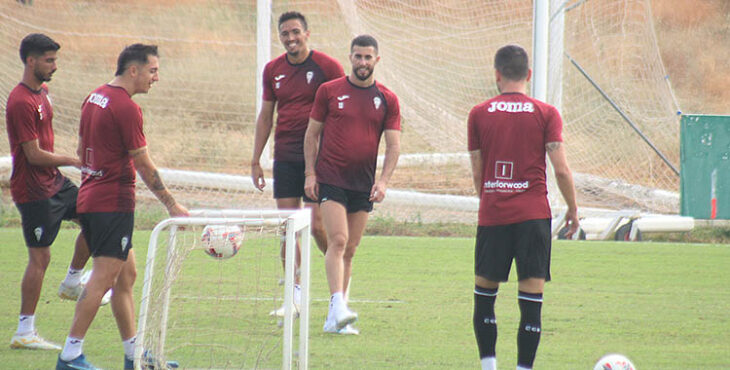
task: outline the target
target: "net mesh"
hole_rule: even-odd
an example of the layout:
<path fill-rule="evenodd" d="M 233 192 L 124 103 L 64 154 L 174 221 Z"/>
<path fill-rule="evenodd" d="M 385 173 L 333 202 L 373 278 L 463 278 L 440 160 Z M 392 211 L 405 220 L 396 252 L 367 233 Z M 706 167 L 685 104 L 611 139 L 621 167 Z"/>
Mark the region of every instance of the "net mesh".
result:
<path fill-rule="evenodd" d="M 229 222 L 227 228 L 238 228 L 241 234 L 235 238 L 241 249 L 230 258 L 222 259 L 210 256 L 206 251 L 209 246 L 221 243 L 221 236 L 203 237 L 204 225 L 185 225 L 183 229 L 173 226 L 160 234 L 154 256 L 153 274 L 144 276 L 150 283 L 149 294 L 142 297 L 142 302 L 148 301 L 146 314 L 140 314 L 140 328 L 145 327 L 141 346 L 159 361 L 172 360 L 178 361 L 186 368 L 282 368 L 282 334 L 280 318 L 269 315 L 283 304 L 283 289 L 278 283 L 283 277 L 279 248 L 282 226 L 272 223 L 266 225 L 234 224 Z"/>
<path fill-rule="evenodd" d="M 241 176 L 232 181 L 250 185 L 248 173 L 255 124 L 256 26 L 256 2 L 221 0 L 81 2 L 50 0 L 28 6 L 15 2 L 0 3 L 0 104 L 4 105 L 8 94 L 23 72 L 17 56 L 18 41 L 29 32 L 45 32 L 62 44 L 58 71 L 50 85 L 55 111 L 56 151 L 69 154 L 75 151 L 80 104 L 90 91 L 111 78 L 119 50 L 134 42 L 157 43 L 161 53 L 161 79 L 148 95 L 134 96 L 143 109 L 150 152 L 158 167 Z M 497 93 L 492 70 L 493 53 L 505 43 L 519 43 L 530 51 L 532 34 L 532 1 L 417 0 L 293 0 L 272 2 L 272 57 L 284 52 L 275 34 L 276 17 L 286 10 L 298 10 L 307 15 L 311 32 L 310 46 L 338 58 L 349 72 L 348 49 L 353 34 L 370 33 L 379 40 L 382 59 L 375 76 L 399 96 L 403 118 L 402 154 L 413 155 L 409 165 L 401 162 L 389 187 L 414 192 L 458 196 L 474 196 L 467 156 L 444 162 L 434 161 L 435 153 L 464 153 L 466 149 L 466 118 L 472 106 Z M 642 0 L 568 1 L 565 14 L 565 52 L 578 62 L 672 163 L 678 163 L 678 120 L 655 41 L 649 1 Z M 567 59 L 562 60 L 562 105 L 569 162 L 576 175 L 580 206 L 634 208 L 648 211 L 677 213 L 679 180 Z M 163 176 L 187 206 L 275 207 L 270 193 L 256 193 L 250 187 L 229 188 L 216 179 L 191 185 Z M 476 222 L 475 210 L 418 202 L 407 205 L 387 200 L 375 210 L 383 216 L 409 220 Z M 8 142 L 0 142 L 0 153 L 9 154 Z"/>

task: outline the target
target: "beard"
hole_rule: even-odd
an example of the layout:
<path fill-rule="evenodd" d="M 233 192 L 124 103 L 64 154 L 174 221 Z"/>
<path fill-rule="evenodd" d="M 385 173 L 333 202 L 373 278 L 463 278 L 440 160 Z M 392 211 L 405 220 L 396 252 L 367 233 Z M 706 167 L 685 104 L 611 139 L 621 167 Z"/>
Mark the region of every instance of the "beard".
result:
<path fill-rule="evenodd" d="M 42 82 L 46 82 L 51 81 L 53 72 L 50 73 L 46 75 L 44 75 L 38 71 L 34 71 L 34 74 L 37 79 Z"/>
<path fill-rule="evenodd" d="M 372 74 L 374 70 L 375 69 L 364 67 L 360 67 L 362 68 L 353 68 L 353 72 L 356 77 L 357 78 L 362 81 L 364 81 L 368 79 Z M 357 72 L 361 69 L 365 69 L 367 71 L 366 75 L 362 76 Z"/>

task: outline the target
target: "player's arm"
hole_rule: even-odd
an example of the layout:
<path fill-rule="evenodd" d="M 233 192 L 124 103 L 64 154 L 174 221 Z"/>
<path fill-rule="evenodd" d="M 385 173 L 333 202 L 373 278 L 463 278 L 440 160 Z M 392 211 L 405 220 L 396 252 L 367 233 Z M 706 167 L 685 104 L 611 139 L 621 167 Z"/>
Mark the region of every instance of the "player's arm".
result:
<path fill-rule="evenodd" d="M 482 179 L 483 181 L 483 158 L 482 160 L 481 150 L 477 149 L 469 152 L 473 177 L 473 183 L 477 196 L 481 196 L 481 192 L 483 188 Z"/>
<path fill-rule="evenodd" d="M 316 179 L 315 168 L 316 159 L 318 155 L 319 143 L 323 127 L 323 123 L 312 118 L 310 118 L 304 139 L 305 175 L 305 193 L 311 200 L 318 200 L 318 187 Z"/>
<path fill-rule="evenodd" d="M 21 143 L 21 147 L 25 156 L 30 164 L 35 166 L 46 167 L 72 166 L 79 168 L 81 167 L 80 159 L 51 152 L 41 149 L 37 139 L 32 140 Z"/>
<path fill-rule="evenodd" d="M 565 236 L 568 238 L 578 231 L 579 223 L 577 212 L 577 207 L 576 194 L 572 174 L 568 164 L 565 149 L 563 143 L 559 142 L 548 142 L 545 147 L 554 170 L 555 177 L 560 191 L 565 201 L 568 208 L 565 218 L 566 224 L 569 228 L 568 232 Z"/>
<path fill-rule="evenodd" d="M 149 155 L 147 147 L 143 147 L 134 150 L 130 150 L 129 153 L 133 160 L 136 169 L 142 179 L 149 189 L 166 208 L 170 216 L 189 216 L 188 210 L 176 201 L 172 195 L 163 183 L 158 171 L 151 159 Z"/>
<path fill-rule="evenodd" d="M 251 163 L 251 177 L 255 187 L 262 192 L 265 185 L 264 174 L 260 164 L 260 158 L 270 135 L 273 125 L 273 117 L 275 102 L 264 100 L 256 122 L 254 144 L 254 148 Z"/>
<path fill-rule="evenodd" d="M 371 190 L 370 201 L 375 202 L 381 202 L 385 197 L 388 182 L 393 174 L 399 158 L 400 152 L 400 130 L 390 129 L 384 131 L 386 146 L 383 166 L 380 178 L 376 181 Z"/>

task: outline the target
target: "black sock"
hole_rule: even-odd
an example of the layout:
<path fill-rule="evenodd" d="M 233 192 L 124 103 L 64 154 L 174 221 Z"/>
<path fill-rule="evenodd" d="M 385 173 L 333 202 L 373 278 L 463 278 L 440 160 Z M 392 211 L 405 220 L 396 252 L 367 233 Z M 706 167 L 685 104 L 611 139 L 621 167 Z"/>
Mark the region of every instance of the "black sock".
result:
<path fill-rule="evenodd" d="M 480 358 L 491 357 L 495 357 L 495 347 L 497 336 L 497 328 L 496 319 L 494 311 L 494 306 L 498 291 L 498 289 L 489 289 L 475 286 L 474 297 L 474 304 L 473 325 L 478 345 Z"/>
<path fill-rule="evenodd" d="M 541 309 L 543 297 L 542 293 L 535 294 L 527 293 L 520 291 L 518 295 L 518 301 L 521 314 L 520 324 L 517 338 L 518 346 L 518 365 L 527 368 L 532 368 L 539 342 L 541 333 Z"/>

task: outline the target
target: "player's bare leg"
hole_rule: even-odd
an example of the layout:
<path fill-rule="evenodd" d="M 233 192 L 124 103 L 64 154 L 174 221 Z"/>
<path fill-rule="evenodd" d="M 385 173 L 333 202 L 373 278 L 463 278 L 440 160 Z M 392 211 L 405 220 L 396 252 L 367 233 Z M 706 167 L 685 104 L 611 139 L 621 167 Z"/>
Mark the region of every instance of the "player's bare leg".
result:
<path fill-rule="evenodd" d="M 369 214 L 364 211 L 347 214 L 348 226 L 348 239 L 346 248 L 343 257 L 343 294 L 346 298 L 349 294 L 348 290 L 352 271 L 352 261 L 365 229 Z"/>
<path fill-rule="evenodd" d="M 134 255 L 134 250 L 130 250 L 127 260 L 123 265 L 113 288 L 114 292 L 111 299 L 111 306 L 122 340 L 126 340 L 135 336 L 136 332 L 134 316 L 134 306 L 133 287 L 137 276 L 136 265 Z"/>
<path fill-rule="evenodd" d="M 305 202 L 304 206 L 311 209 L 312 214 L 311 225 L 311 234 L 314 238 L 319 249 L 323 254 L 326 254 L 327 248 L 327 236 L 323 224 L 320 206 L 318 203 L 310 202 Z"/>
<path fill-rule="evenodd" d="M 518 344 L 518 368 L 531 369 L 535 358 L 541 334 L 541 310 L 543 299 L 543 293 L 545 280 L 540 278 L 528 278 L 519 281 L 518 301 L 521 314 L 521 317 L 517 340 Z"/>
<path fill-rule="evenodd" d="M 294 297 L 295 309 L 298 313 L 298 307 L 300 303 L 300 278 L 298 272 L 301 261 L 301 254 L 299 241 L 297 239 L 296 246 L 295 274 L 294 279 Z M 276 201 L 278 210 L 295 210 L 301 208 L 301 198 L 297 197 L 291 197 L 289 198 L 277 198 Z M 285 235 L 281 235 L 280 250 L 280 254 L 283 272 L 286 268 L 286 254 Z M 270 312 L 269 315 L 283 318 L 285 309 L 283 303 L 282 306 L 277 309 Z M 283 284 L 283 280 L 281 280 L 279 284 Z M 279 322 L 283 325 L 283 320 Z"/>
<path fill-rule="evenodd" d="M 18 325 L 15 335 L 11 339 L 9 347 L 19 349 L 31 349 L 60 350 L 60 345 L 47 341 L 38 335 L 35 328 L 35 312 L 42 287 L 44 275 L 50 260 L 50 247 L 35 247 L 33 248 L 28 248 L 29 260 L 23 278 L 21 285 L 21 306 Z"/>
<path fill-rule="evenodd" d="M 58 296 L 64 299 L 76 301 L 83 290 L 85 283 L 84 279 L 88 280 L 89 270 L 85 274 L 83 270 L 89 259 L 90 254 L 86 240 L 82 232 L 80 232 L 76 239 L 74 252 L 66 277 L 61 283 L 58 290 Z M 110 300 L 111 290 L 102 298 L 101 305 L 108 304 Z M 72 220 L 77 223 L 79 220 Z"/>
<path fill-rule="evenodd" d="M 33 315 L 35 311 L 42 287 L 44 276 L 50 261 L 50 247 L 33 247 L 28 249 L 29 260 L 23 278 L 21 285 L 21 306 L 20 315 Z"/>
<path fill-rule="evenodd" d="M 343 205 L 334 201 L 325 201 L 320 205 L 323 217 L 323 221 L 327 235 L 328 247 L 325 257 L 326 274 L 331 295 L 328 317 L 324 327 L 325 331 L 334 333 L 358 319 L 357 314 L 350 311 L 344 300 L 345 266 L 344 259 L 349 239 L 348 216 Z"/>
<path fill-rule="evenodd" d="M 79 232 L 76 239 L 74 253 L 70 265 L 71 268 L 79 270 L 82 270 L 86 264 L 90 256 L 90 254 L 87 243 L 84 236 L 82 232 Z"/>

